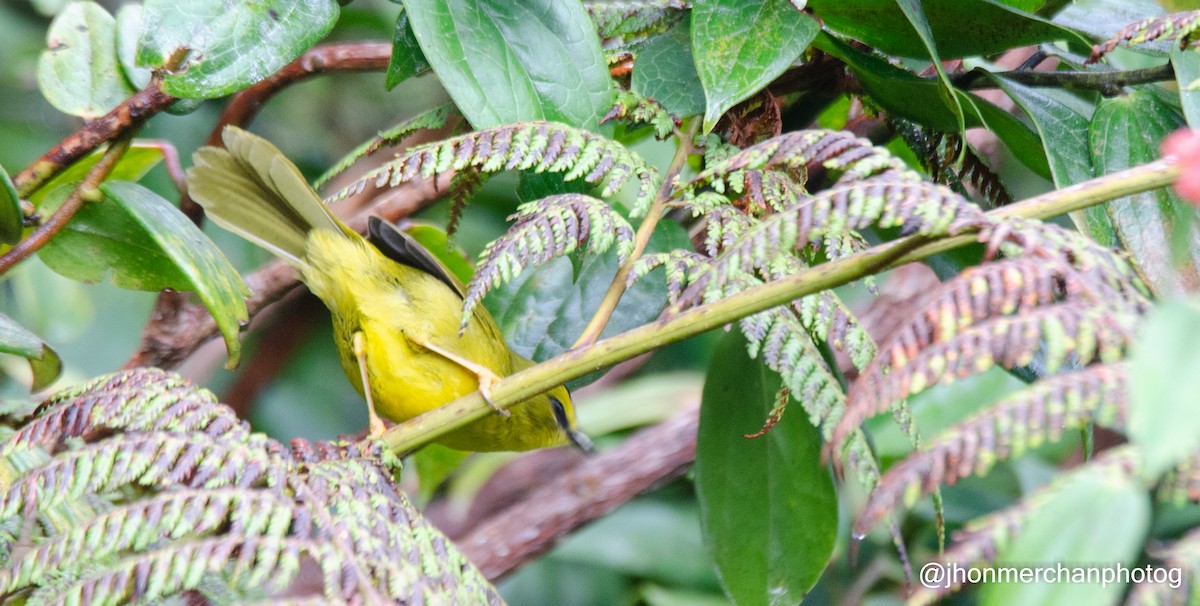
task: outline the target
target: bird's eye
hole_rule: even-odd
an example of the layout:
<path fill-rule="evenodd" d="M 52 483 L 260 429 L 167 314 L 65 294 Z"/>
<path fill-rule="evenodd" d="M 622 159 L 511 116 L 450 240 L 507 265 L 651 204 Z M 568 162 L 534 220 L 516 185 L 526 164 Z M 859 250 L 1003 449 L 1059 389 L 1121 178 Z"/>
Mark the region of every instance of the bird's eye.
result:
<path fill-rule="evenodd" d="M 549 398 L 556 421 L 564 430 L 570 430 L 571 428 L 563 403 L 555 397 L 551 396 Z"/>

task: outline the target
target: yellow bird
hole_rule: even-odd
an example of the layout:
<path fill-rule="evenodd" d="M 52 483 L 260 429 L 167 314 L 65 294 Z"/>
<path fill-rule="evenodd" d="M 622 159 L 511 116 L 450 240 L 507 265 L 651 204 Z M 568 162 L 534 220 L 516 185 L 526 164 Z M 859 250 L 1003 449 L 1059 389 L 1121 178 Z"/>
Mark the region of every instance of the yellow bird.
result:
<path fill-rule="evenodd" d="M 218 224 L 294 264 L 311 291 L 322 300 L 331 312 L 337 349 L 345 374 L 368 402 L 373 436 L 385 431 L 377 414 L 396 422 L 408 420 L 477 389 L 490 401 L 489 388 L 496 380 L 534 364 L 508 347 L 494 320 L 482 306 L 476 306 L 465 331 L 459 335 L 464 286 L 435 257 L 405 233 L 377 217 L 370 217 L 368 240 L 334 217 L 296 167 L 274 146 L 262 138 L 232 126 L 223 130 L 224 149 L 206 146 L 197 151 L 187 175 L 189 194 Z M 439 443 L 452 448 L 475 451 L 524 450 L 572 443 L 586 450 L 591 443 L 577 428 L 569 392 L 561 386 L 511 407 L 506 413 L 491 415 L 439 438 Z"/>

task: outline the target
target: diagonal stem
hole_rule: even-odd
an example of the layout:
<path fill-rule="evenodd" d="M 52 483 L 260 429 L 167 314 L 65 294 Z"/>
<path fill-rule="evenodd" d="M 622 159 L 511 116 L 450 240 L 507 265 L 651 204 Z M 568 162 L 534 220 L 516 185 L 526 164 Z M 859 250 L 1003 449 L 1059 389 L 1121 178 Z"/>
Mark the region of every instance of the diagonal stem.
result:
<path fill-rule="evenodd" d="M 595 343 L 610 319 L 627 287 L 627 279 L 635 264 L 641 257 L 659 221 L 662 217 L 673 192 L 675 179 L 685 165 L 688 157 L 693 149 L 693 143 L 701 123 L 700 119 L 693 119 L 692 124 L 682 137 L 664 176 L 663 182 L 639 228 L 635 236 L 634 249 L 618 270 L 597 310 L 571 349 L 584 347 Z"/>
<path fill-rule="evenodd" d="M 496 406 L 507 408 L 574 378 L 668 344 L 688 338 L 800 297 L 843 285 L 865 276 L 975 242 L 974 232 L 936 239 L 918 235 L 901 238 L 848 257 L 744 291 L 713 303 L 670 314 L 665 318 L 581 348 L 568 351 L 552 359 L 505 378 L 491 387 L 492 400 Z M 990 212 L 989 216 L 997 219 L 1012 218 L 1046 219 L 1124 196 L 1170 185 L 1181 173 L 1176 158 L 1169 157 L 1160 160 L 1028 199 Z M 382 437 L 389 448 L 398 453 L 408 452 L 431 442 L 440 436 L 490 414 L 492 410 L 477 391 L 392 428 Z"/>

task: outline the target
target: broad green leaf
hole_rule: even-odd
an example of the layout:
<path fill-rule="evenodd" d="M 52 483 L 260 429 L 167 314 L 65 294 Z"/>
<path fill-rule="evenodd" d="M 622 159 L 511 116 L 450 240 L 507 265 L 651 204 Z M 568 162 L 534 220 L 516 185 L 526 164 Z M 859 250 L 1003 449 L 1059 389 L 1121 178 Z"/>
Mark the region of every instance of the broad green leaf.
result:
<path fill-rule="evenodd" d="M 144 88 L 150 81 L 153 70 L 147 67 L 138 67 L 137 62 L 138 44 L 142 26 L 143 7 L 139 4 L 123 4 L 118 10 L 116 16 L 116 49 L 119 65 L 126 80 L 130 86 L 139 89 Z"/>
<path fill-rule="evenodd" d="M 38 62 L 37 77 L 39 88 L 49 103 L 62 112 L 87 119 L 93 119 L 106 113 L 134 92 L 125 80 L 118 67 L 116 44 L 116 23 L 113 17 L 94 1 L 72 2 L 52 22 L 47 35 L 47 50 L 43 52 Z"/>
<path fill-rule="evenodd" d="M 18 324 L 6 315 L 0 313 L 0 353 L 14 354 L 27 359 L 30 365 L 33 379 L 31 390 L 38 391 L 47 387 L 61 374 L 62 364 L 56 352 L 34 334 Z"/>
<path fill-rule="evenodd" d="M 1200 289 L 1200 231 L 1196 208 L 1180 199 L 1169 187 L 1108 201 L 1105 206 L 1118 236 L 1152 289 L 1160 295 L 1183 292 L 1194 292 Z M 1106 99 L 1099 104 L 1090 124 L 1090 135 L 1097 175 L 1106 175 L 1157 159 L 1161 142 L 1166 135 L 1183 124 L 1181 117 L 1148 89 L 1141 89 L 1122 97 Z"/>
<path fill-rule="evenodd" d="M 604 297 L 617 270 L 616 251 L 611 249 L 606 254 L 586 256 L 576 271 L 570 258 L 559 258 L 539 267 L 529 269 L 490 293 L 484 300 L 485 307 L 491 312 L 514 351 L 537 361 L 544 360 L 566 351 L 580 335 Z M 666 287 L 660 269 L 638 281 L 625 292 L 601 336 L 610 336 L 649 322 L 657 317 L 666 304 Z M 647 253 L 661 252 L 690 245 L 684 230 L 672 221 L 659 224 L 647 247 Z M 599 374 L 592 374 L 568 383 L 574 388 L 594 380 Z"/>
<path fill-rule="evenodd" d="M 1200 90 L 1188 90 L 1200 80 L 1200 53 L 1193 48 L 1179 49 L 1176 45 L 1171 52 L 1171 61 L 1173 65 L 1183 110 L 1188 125 L 1193 128 L 1200 128 Z"/>
<path fill-rule="evenodd" d="M 931 38 L 941 56 L 951 58 L 993 54 L 1017 47 L 1061 40 L 1085 41 L 1077 34 L 1066 28 L 1009 6 L 989 0 L 829 0 L 809 0 L 808 7 L 821 19 L 828 30 L 864 42 L 869 46 L 889 54 L 918 58 L 929 58 L 928 41 L 913 35 L 913 30 L 899 26 L 906 18 L 906 3 L 918 4 L 922 8 Z"/>
<path fill-rule="evenodd" d="M 750 2 L 742 0 L 699 0 L 693 6 L 691 13 L 691 43 L 696 69 L 705 91 L 706 101 L 704 132 L 710 131 L 727 109 L 756 93 L 785 71 L 806 49 L 820 29 L 818 23 L 787 0 L 765 0 Z"/>
<path fill-rule="evenodd" d="M 240 277 L 212 242 L 189 220 L 167 201 L 151 191 L 134 183 L 115 181 L 100 186 L 106 196 L 103 202 L 85 204 L 63 231 L 39 251 L 40 258 L 55 271 L 72 279 L 93 282 L 109 279 L 116 285 L 124 288 L 153 291 L 168 288 L 184 291 L 196 291 L 214 318 L 227 346 L 230 366 L 236 365 L 239 353 L 238 332 L 248 318 L 244 297 L 248 293 Z M 52 192 L 43 205 L 49 209 L 62 203 L 73 186 L 67 185 Z"/>
<path fill-rule="evenodd" d="M 134 142 L 121 158 L 108 176 L 109 180 L 138 181 L 163 159 L 163 154 L 161 149 Z M 29 201 L 40 208 L 43 201 L 49 193 L 66 184 L 81 181 L 103 155 L 104 150 L 98 150 L 77 161 L 30 196 Z"/>
<path fill-rule="evenodd" d="M 950 81 L 944 69 L 934 36 L 923 9 L 920 0 L 893 0 L 918 35 L 926 50 L 926 56 L 931 60 L 931 64 L 937 75 L 939 94 L 953 114 L 957 122 L 957 128 L 955 132 L 965 136 L 966 123 L 962 103 Z"/>
<path fill-rule="evenodd" d="M 444 230 L 431 225 L 418 224 L 407 227 L 405 231 L 433 254 L 464 284 L 469 282 L 474 273 L 474 268 L 461 250 L 453 246 Z"/>
<path fill-rule="evenodd" d="M 401 10 L 397 18 L 393 38 L 392 52 L 386 74 L 385 86 L 389 91 L 405 80 L 425 71 L 430 67 L 415 37 L 406 11 Z"/>
<path fill-rule="evenodd" d="M 813 45 L 846 63 L 857 75 L 861 84 L 875 102 L 888 111 L 944 132 L 956 132 L 958 124 L 955 114 L 942 98 L 936 81 L 925 79 L 891 65 L 875 57 L 859 52 L 843 42 L 825 34 L 820 34 Z M 967 127 L 986 126 L 998 136 L 1019 160 L 1036 173 L 1046 178 L 1051 178 L 1050 168 L 1041 141 L 1037 135 L 1013 116 L 981 98 L 963 91 L 955 91 L 964 108 Z"/>
<path fill-rule="evenodd" d="M 1194 337 L 1200 333 L 1200 308 L 1190 302 L 1175 300 L 1166 302 L 1154 311 L 1144 327 L 1133 352 L 1130 373 L 1129 436 L 1131 441 L 1141 452 L 1143 478 L 1152 482 L 1180 460 L 1200 449 L 1200 415 L 1195 412 L 1195 395 L 1200 392 L 1200 345 Z"/>
<path fill-rule="evenodd" d="M 1041 138 L 1055 185 L 1061 188 L 1091 179 L 1094 175 L 1088 131 L 1088 119 L 1057 99 L 1038 89 L 1019 84 L 995 75 L 989 75 L 1030 117 Z M 1094 206 L 1070 215 L 1077 228 L 1105 246 L 1116 247 L 1120 245 L 1110 219 L 1102 206 Z"/>
<path fill-rule="evenodd" d="M 1033 512 L 1011 542 L 999 550 L 994 566 L 1039 566 L 1054 570 L 1058 567 L 1110 567 L 1135 566 L 1149 527 L 1151 508 L 1147 493 L 1128 477 L 1111 469 L 1082 469 L 1058 487 L 1045 503 Z M 1034 583 L 985 584 L 981 589 L 980 602 L 983 606 L 1085 604 L 1117 604 L 1126 587 L 1118 582 L 1100 583 Z"/>
<path fill-rule="evenodd" d="M 0 165 L 0 242 L 13 244 L 20 240 L 24 224 L 23 215 L 20 205 L 20 199 L 13 183 L 6 170 Z"/>
<path fill-rule="evenodd" d="M 690 29 L 687 20 L 681 20 L 667 33 L 651 39 L 639 52 L 631 78 L 631 89 L 646 97 L 654 99 L 671 113 L 681 118 L 699 114 L 705 110 L 705 93 L 696 70 L 691 47 Z"/>
<path fill-rule="evenodd" d="M 143 23 L 137 60 L 139 66 L 159 67 L 164 65 L 178 49 L 189 49 L 190 53 L 181 67 L 163 78 L 163 91 L 182 98 L 214 98 L 237 91 L 264 79 L 287 64 L 324 37 L 336 22 L 339 12 L 337 0 L 262 0 L 255 2 L 228 2 L 224 0 L 192 0 L 185 2 L 170 0 L 145 0 L 142 19 Z"/>
<path fill-rule="evenodd" d="M 532 0 L 462 0 L 451 2 L 440 0 L 404 0 L 404 5 L 413 31 L 424 55 L 459 108 L 476 129 L 514 122 L 543 119 L 595 130 L 612 104 L 612 84 L 595 29 L 583 6 L 578 1 Z"/>
<path fill-rule="evenodd" d="M 822 436 L 794 401 L 775 426 L 759 439 L 748 439 L 743 436 L 758 430 L 773 407 L 782 380 L 759 361 L 750 359 L 742 333 L 734 331 L 719 343 L 708 371 L 702 398 L 695 468 L 695 480 L 705 538 L 726 592 L 740 605 L 799 604 L 830 561 L 838 527 L 837 497 L 828 466 L 821 462 Z"/>

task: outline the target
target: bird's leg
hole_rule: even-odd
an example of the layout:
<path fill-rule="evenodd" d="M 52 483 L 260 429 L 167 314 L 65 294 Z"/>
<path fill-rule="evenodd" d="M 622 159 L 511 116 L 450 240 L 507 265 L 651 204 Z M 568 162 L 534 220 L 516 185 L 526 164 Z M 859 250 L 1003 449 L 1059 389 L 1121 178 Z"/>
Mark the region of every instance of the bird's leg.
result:
<path fill-rule="evenodd" d="M 502 379 L 495 372 L 479 364 L 440 347 L 428 341 L 414 341 L 419 345 L 455 363 L 476 375 L 480 392 L 486 402 L 498 413 L 506 418 L 510 417 L 510 412 L 495 405 L 490 394 L 491 386 Z"/>
<path fill-rule="evenodd" d="M 358 363 L 364 396 L 368 407 L 369 417 L 369 436 L 375 439 L 385 433 L 386 427 L 376 412 L 368 375 L 366 344 L 364 333 L 360 331 L 353 333 L 352 344 L 353 353 Z"/>

